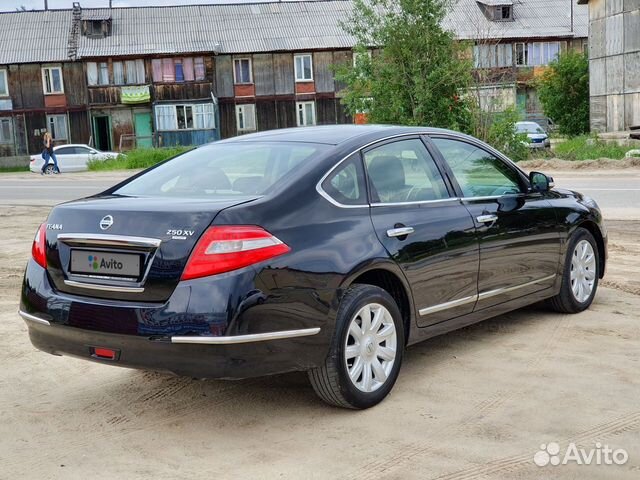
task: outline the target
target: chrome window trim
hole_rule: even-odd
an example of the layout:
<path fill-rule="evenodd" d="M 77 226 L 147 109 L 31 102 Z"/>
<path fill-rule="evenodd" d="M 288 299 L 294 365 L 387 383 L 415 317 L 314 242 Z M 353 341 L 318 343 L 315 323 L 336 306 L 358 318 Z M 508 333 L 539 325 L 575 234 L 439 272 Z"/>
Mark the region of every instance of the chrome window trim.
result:
<path fill-rule="evenodd" d="M 331 173 L 335 170 L 352 155 L 369 147 L 375 144 L 398 138 L 413 136 L 418 137 L 430 134 L 426 132 L 411 132 L 407 133 L 397 134 L 372 141 L 355 149 L 349 153 L 340 160 L 323 175 L 316 185 L 316 191 L 324 198 L 332 204 L 340 208 L 369 208 L 374 205 L 369 203 L 359 205 L 346 205 L 339 202 L 334 199 L 322 189 L 321 185 Z"/>
<path fill-rule="evenodd" d="M 76 288 L 82 288 L 92 290 L 111 292 L 132 293 L 143 293 L 145 289 L 142 287 L 114 286 L 80 282 L 71 280 L 66 280 L 65 278 L 64 283 L 65 285 Z"/>
<path fill-rule="evenodd" d="M 51 325 L 49 321 L 28 313 L 21 310 L 17 311 L 21 317 L 26 321 L 30 321 L 36 323 L 44 325 L 49 326 Z"/>
<path fill-rule="evenodd" d="M 430 200 L 407 202 L 400 202 L 382 203 L 378 202 L 369 204 L 372 207 L 377 207 L 398 206 L 418 205 L 425 204 L 443 203 L 446 202 L 458 201 L 462 200 L 458 197 L 450 197 L 443 199 Z"/>
<path fill-rule="evenodd" d="M 107 246 L 157 248 L 161 245 L 162 239 L 152 238 L 131 236 L 85 233 L 67 233 L 57 235 L 57 240 L 70 245 L 89 246 Z"/>
<path fill-rule="evenodd" d="M 505 287 L 480 293 L 476 295 L 465 297 L 433 306 L 420 309 L 418 313 L 422 316 L 431 314 L 477 301 L 479 301 L 499 295 L 507 293 L 539 283 L 553 279 L 558 275 L 554 274 L 549 276 L 538 279 L 522 284 L 509 287 Z"/>
<path fill-rule="evenodd" d="M 175 336 L 171 337 L 171 343 L 180 344 L 222 345 L 236 344 L 285 339 L 315 335 L 320 332 L 320 327 L 306 329 L 290 330 L 252 334 L 232 336 L 211 337 L 203 336 Z"/>

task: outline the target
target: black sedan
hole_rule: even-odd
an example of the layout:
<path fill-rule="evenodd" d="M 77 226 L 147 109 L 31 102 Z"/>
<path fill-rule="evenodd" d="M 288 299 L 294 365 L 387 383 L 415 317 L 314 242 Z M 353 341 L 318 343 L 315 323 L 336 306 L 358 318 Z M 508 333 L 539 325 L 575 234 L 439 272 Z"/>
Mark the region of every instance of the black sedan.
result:
<path fill-rule="evenodd" d="M 315 391 L 327 403 L 350 408 L 368 408 L 380 402 L 394 386 L 406 346 L 544 299 L 557 312 L 576 313 L 590 307 L 606 267 L 607 235 L 597 203 L 580 193 L 554 188 L 551 177 L 535 172 L 528 175 L 500 153 L 474 138 L 446 130 L 381 126 L 333 126 L 263 132 L 203 146 L 147 170 L 98 195 L 56 206 L 36 234 L 22 289 L 20 313 L 28 325 L 31 341 L 38 349 L 57 355 L 70 355 L 108 364 L 165 371 L 201 378 L 243 378 L 298 370 L 307 371 Z"/>

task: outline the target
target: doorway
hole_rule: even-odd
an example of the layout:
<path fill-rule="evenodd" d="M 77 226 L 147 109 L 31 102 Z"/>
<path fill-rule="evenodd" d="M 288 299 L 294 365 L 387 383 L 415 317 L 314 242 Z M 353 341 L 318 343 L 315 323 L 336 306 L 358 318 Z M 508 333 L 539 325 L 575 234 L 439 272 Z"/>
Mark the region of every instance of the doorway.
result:
<path fill-rule="evenodd" d="M 153 141 L 152 120 L 150 112 L 140 112 L 134 114 L 135 122 L 136 146 L 138 148 L 151 148 L 153 145 Z"/>
<path fill-rule="evenodd" d="M 93 128 L 95 149 L 104 151 L 112 151 L 111 130 L 111 120 L 109 116 L 103 115 L 105 116 L 93 116 Z"/>

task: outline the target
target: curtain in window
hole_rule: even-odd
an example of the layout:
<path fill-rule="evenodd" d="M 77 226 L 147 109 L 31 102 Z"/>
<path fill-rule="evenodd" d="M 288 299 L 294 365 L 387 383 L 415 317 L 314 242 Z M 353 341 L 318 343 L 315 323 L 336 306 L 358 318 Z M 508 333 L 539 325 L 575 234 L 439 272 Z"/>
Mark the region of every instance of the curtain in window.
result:
<path fill-rule="evenodd" d="M 175 72 L 174 63 L 173 59 L 169 58 L 170 59 L 162 59 L 162 82 L 175 82 Z"/>
<path fill-rule="evenodd" d="M 6 70 L 0 70 L 0 95 L 4 96 L 8 95 L 7 74 Z"/>
<path fill-rule="evenodd" d="M 158 59 L 153 59 L 152 62 L 152 69 L 153 81 L 156 82 L 162 82 L 162 60 Z"/>
<path fill-rule="evenodd" d="M 205 80 L 206 74 L 205 66 L 203 57 L 197 57 L 194 59 L 195 79 L 196 81 L 200 81 Z"/>
<path fill-rule="evenodd" d="M 144 84 L 146 81 L 146 77 L 144 60 L 140 59 L 136 60 L 135 59 L 136 74 L 137 80 L 136 78 L 136 83 L 140 84 Z"/>
<path fill-rule="evenodd" d="M 98 65 L 98 81 L 99 85 L 108 85 L 109 83 L 109 76 L 108 63 L 106 62 L 100 62 Z M 54 78 L 55 80 L 55 75 Z"/>
<path fill-rule="evenodd" d="M 193 105 L 194 121 L 194 129 L 209 130 L 215 128 L 214 111 L 213 104 L 209 103 L 205 104 L 201 104 Z"/>
<path fill-rule="evenodd" d="M 121 85 L 125 83 L 123 62 L 118 61 L 117 62 L 113 62 L 113 68 L 114 84 L 117 85 Z"/>
<path fill-rule="evenodd" d="M 129 60 L 127 61 L 126 62 L 126 83 L 130 85 L 139 83 L 137 82 L 136 67 L 136 62 L 133 60 Z"/>
<path fill-rule="evenodd" d="M 0 118 L 0 143 L 13 143 L 12 127 L 11 123 L 11 119 L 7 118 Z"/>
<path fill-rule="evenodd" d="M 175 72 L 175 81 L 178 82 L 184 82 L 184 75 L 182 59 L 176 59 L 174 60 Z"/>
<path fill-rule="evenodd" d="M 53 68 L 46 70 L 50 75 L 50 82 L 51 88 L 49 89 L 49 93 L 62 92 L 62 83 L 61 72 L 60 68 Z"/>
<path fill-rule="evenodd" d="M 59 141 L 68 139 L 66 116 L 64 115 L 51 115 L 48 120 L 49 126 L 49 130 L 54 140 Z"/>
<path fill-rule="evenodd" d="M 189 57 L 190 58 L 184 58 L 183 61 L 182 65 L 184 77 L 185 82 L 186 81 L 193 81 L 195 80 L 194 69 L 194 65 L 193 58 Z"/>
<path fill-rule="evenodd" d="M 89 62 L 85 65 L 87 65 L 87 81 L 89 86 L 94 86 L 98 84 L 98 72 L 97 63 L 95 62 Z"/>
<path fill-rule="evenodd" d="M 172 105 L 158 105 L 155 107 L 156 113 L 156 118 L 157 130 L 160 131 L 177 130 L 176 106 Z"/>

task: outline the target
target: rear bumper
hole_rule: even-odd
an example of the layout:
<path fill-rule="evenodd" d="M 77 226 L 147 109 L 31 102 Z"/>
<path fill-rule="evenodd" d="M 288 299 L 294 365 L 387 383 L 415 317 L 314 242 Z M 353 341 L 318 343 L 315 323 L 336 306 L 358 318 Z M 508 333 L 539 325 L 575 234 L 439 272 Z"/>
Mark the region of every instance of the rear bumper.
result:
<path fill-rule="evenodd" d="M 77 296 L 55 290 L 43 268 L 30 259 L 25 274 L 20 309 L 20 314 L 28 325 L 30 338 L 36 348 L 55 355 L 67 355 L 119 366 L 172 372 L 176 374 L 201 378 L 245 378 L 308 369 L 321 365 L 325 361 L 333 331 L 333 311 L 329 306 L 336 291 L 328 290 L 287 288 L 283 289 L 265 288 L 265 282 L 255 280 L 255 273 L 246 270 L 212 279 L 199 279 L 181 283 L 166 302 L 157 304 L 132 302 Z M 117 351 L 118 355 L 112 360 L 95 357 L 93 349 L 97 347 Z"/>
<path fill-rule="evenodd" d="M 180 375 L 202 378 L 216 378 L 239 379 L 307 369 L 316 365 L 308 353 L 321 351 L 314 339 L 320 328 L 273 332 L 259 334 L 218 337 L 196 337 L 178 336 L 157 339 L 128 335 L 99 332 L 53 324 L 39 316 L 20 311 L 20 315 L 27 323 L 31 343 L 40 350 L 55 355 L 65 355 L 118 366 L 169 372 Z M 95 348 L 105 348 L 117 352 L 113 360 L 95 356 Z"/>

